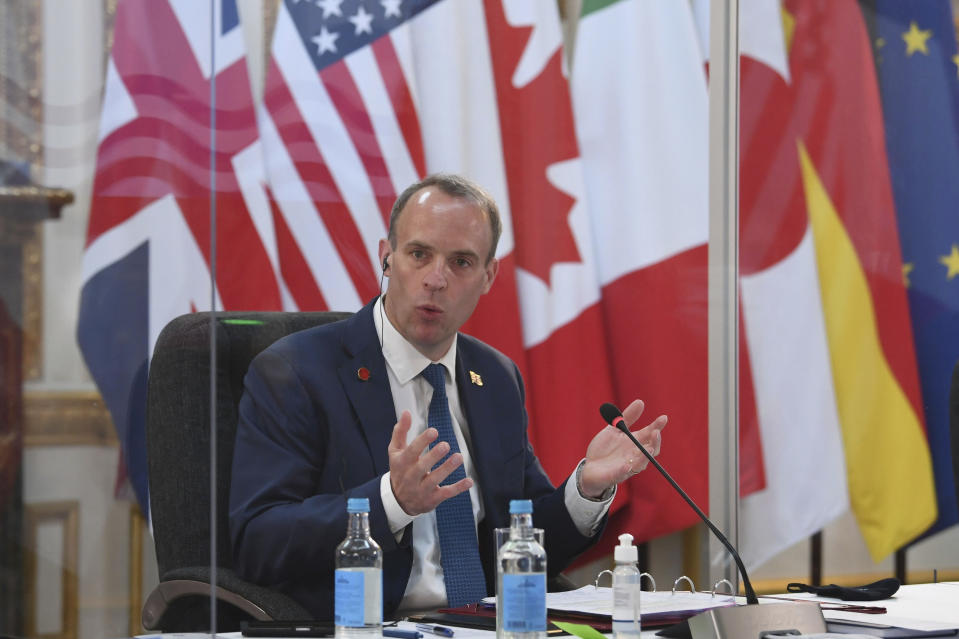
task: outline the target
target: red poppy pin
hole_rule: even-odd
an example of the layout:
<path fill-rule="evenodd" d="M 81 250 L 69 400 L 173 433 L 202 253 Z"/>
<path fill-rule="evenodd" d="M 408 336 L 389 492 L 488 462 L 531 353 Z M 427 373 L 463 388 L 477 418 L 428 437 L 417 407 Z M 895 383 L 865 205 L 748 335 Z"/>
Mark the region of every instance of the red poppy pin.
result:
<path fill-rule="evenodd" d="M 357 371 L 357 375 L 358 379 L 365 382 L 369 380 L 371 375 L 370 371 L 365 367 L 360 367 Z"/>

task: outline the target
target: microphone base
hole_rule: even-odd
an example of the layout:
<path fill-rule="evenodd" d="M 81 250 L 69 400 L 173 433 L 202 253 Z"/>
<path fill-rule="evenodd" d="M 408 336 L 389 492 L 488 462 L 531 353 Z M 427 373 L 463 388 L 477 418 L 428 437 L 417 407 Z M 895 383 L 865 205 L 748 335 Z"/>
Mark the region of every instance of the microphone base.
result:
<path fill-rule="evenodd" d="M 688 623 L 692 639 L 759 639 L 764 633 L 772 631 L 797 631 L 803 634 L 825 633 L 828 629 L 818 602 L 787 602 L 758 605 L 749 605 L 711 609 L 688 619 Z"/>

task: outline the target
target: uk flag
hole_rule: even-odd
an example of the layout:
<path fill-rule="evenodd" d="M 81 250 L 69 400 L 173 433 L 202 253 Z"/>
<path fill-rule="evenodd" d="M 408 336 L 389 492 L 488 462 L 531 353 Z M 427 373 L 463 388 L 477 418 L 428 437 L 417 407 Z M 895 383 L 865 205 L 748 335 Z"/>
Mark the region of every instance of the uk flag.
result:
<path fill-rule="evenodd" d="M 281 298 L 274 268 L 276 260 L 266 199 L 262 196 L 264 178 L 254 108 L 247 73 L 244 44 L 235 0 L 219 0 L 209 3 L 190 0 L 121 0 L 117 8 L 114 41 L 108 65 L 92 201 L 83 265 L 83 277 L 77 339 L 88 366 L 113 417 L 122 449 L 121 476 L 127 474 L 144 514 L 149 512 L 144 424 L 148 362 L 159 331 L 173 317 L 196 310 L 224 309 L 280 309 Z M 211 211 L 215 211 L 217 250 L 215 296 L 211 298 Z"/>

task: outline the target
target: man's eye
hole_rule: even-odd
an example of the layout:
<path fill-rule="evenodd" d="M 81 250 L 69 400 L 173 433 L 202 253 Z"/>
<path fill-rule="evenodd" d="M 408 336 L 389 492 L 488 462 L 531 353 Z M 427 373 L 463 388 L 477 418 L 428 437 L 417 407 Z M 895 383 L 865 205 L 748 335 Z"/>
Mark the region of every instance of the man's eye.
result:
<path fill-rule="evenodd" d="M 458 267 L 465 268 L 471 266 L 471 262 L 468 259 L 464 258 L 458 258 L 454 261 Z"/>

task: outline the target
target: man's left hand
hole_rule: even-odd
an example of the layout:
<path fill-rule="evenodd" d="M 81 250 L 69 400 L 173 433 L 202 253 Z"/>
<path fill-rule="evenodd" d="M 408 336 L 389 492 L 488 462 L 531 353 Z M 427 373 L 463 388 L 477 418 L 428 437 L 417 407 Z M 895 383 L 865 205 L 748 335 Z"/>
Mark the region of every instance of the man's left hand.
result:
<path fill-rule="evenodd" d="M 606 426 L 591 441 L 587 449 L 586 458 L 580 477 L 580 487 L 584 495 L 594 499 L 599 497 L 610 488 L 643 470 L 650 462 L 635 446 L 623 432 L 613 426 Z M 661 415 L 648 425 L 640 430 L 631 432 L 642 445 L 654 456 L 659 455 L 661 444 L 661 432 L 667 423 L 667 416 Z M 643 414 L 644 403 L 637 398 L 623 412 L 624 420 L 629 427 Z"/>

